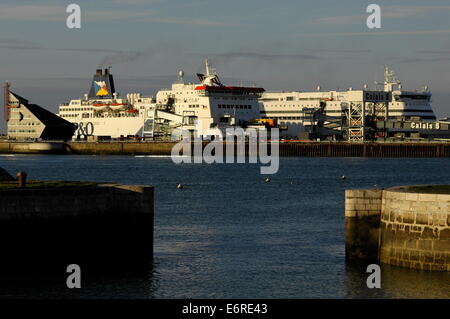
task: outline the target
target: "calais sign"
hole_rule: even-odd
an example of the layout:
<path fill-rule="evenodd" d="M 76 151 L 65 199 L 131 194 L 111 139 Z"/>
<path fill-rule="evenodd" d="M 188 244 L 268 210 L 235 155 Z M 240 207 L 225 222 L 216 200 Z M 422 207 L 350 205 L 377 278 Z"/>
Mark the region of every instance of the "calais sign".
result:
<path fill-rule="evenodd" d="M 434 129 L 439 130 L 440 128 L 440 123 L 438 122 L 411 122 L 411 128 L 414 129 Z"/>
<path fill-rule="evenodd" d="M 363 91 L 363 101 L 366 102 L 390 102 L 391 100 L 391 92 L 379 91 Z"/>

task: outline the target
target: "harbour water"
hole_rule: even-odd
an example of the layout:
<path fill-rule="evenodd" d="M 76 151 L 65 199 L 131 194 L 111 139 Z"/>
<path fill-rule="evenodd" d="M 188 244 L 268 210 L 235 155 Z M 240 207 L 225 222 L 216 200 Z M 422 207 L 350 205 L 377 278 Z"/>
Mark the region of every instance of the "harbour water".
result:
<path fill-rule="evenodd" d="M 63 282 L 48 282 L 24 291 L 13 277 L 0 290 L 0 297 L 14 296 L 44 298 L 78 297 L 85 298 L 450 298 L 450 274 L 413 271 L 382 265 L 382 289 L 367 289 L 365 265 L 346 265 L 344 243 L 344 189 L 417 184 L 450 184 L 450 160 L 443 158 L 281 158 L 279 172 L 266 184 L 257 164 L 189 164 L 175 165 L 169 157 L 151 156 L 110 156 L 0 155 L 0 166 L 11 172 L 26 171 L 30 179 L 108 181 L 129 184 L 155 185 L 155 256 L 153 268 L 146 274 L 118 274 L 91 281 L 78 290 L 68 290 Z M 177 189 L 177 183 L 183 183 L 184 189 Z"/>

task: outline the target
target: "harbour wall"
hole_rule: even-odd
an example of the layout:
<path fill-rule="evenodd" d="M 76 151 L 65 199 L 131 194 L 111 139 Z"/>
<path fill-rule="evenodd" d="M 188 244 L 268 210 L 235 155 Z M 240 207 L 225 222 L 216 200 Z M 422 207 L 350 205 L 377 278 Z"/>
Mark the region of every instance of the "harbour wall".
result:
<path fill-rule="evenodd" d="M 6 189 L 0 190 L 0 251 L 2 251 L 2 261 L 0 268 L 5 272 L 16 272 L 44 274 L 48 273 L 65 275 L 66 267 L 71 264 L 77 264 L 89 274 L 133 270 L 147 271 L 151 268 L 153 256 L 153 234 L 154 202 L 153 187 L 143 186 L 105 184 L 100 186 Z"/>
<path fill-rule="evenodd" d="M 369 142 L 365 143 L 331 142 L 281 142 L 279 146 L 279 155 L 283 157 L 441 157 L 443 158 L 450 157 L 450 143 L 425 142 L 415 143 L 410 142 L 406 143 Z M 6 154 L 31 153 L 75 154 L 90 155 L 94 154 L 101 155 L 170 155 L 175 142 L 143 142 L 115 141 L 113 142 L 43 142 L 37 143 L 15 142 L 0 142 L 0 153 Z M 246 148 L 247 155 L 249 147 L 247 143 Z M 207 144 L 208 143 L 203 143 L 203 147 Z"/>
<path fill-rule="evenodd" d="M 408 187 L 398 187 L 385 190 L 346 190 L 345 218 L 346 222 L 346 256 L 347 260 L 379 261 L 384 263 L 407 268 L 438 271 L 450 271 L 450 194 L 434 194 L 416 193 L 408 191 Z"/>

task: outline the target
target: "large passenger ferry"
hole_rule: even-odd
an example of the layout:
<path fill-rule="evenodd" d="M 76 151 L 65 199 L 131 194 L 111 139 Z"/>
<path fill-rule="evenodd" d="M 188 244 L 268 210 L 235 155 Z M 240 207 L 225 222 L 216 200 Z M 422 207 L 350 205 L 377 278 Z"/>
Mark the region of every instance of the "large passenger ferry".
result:
<path fill-rule="evenodd" d="M 191 130 L 197 129 L 200 135 L 207 134 L 210 129 L 231 127 L 244 125 L 249 121 L 259 117 L 260 113 L 258 100 L 263 92 L 264 88 L 237 86 L 227 86 L 222 83 L 216 71 L 209 66 L 206 59 L 205 64 L 205 73 L 197 74 L 200 83 L 185 83 L 183 70 L 179 72 L 178 80 L 172 84 L 171 88 L 160 90 L 155 97 L 145 96 L 139 93 L 127 94 L 125 98 L 121 98 L 115 90 L 113 77 L 109 69 L 97 70 L 94 76 L 89 93 L 85 95 L 83 99 L 76 99 L 59 106 L 59 116 L 77 125 L 76 137 L 89 135 L 110 137 L 114 138 L 132 136 L 141 136 L 154 137 L 158 135 L 170 135 L 170 131 L 180 127 Z"/>
<path fill-rule="evenodd" d="M 315 124 L 311 118 L 312 111 L 322 109 L 325 116 L 333 117 L 339 120 L 344 116 L 345 111 L 348 107 L 349 103 L 362 103 L 362 101 L 355 101 L 354 96 L 363 96 L 362 92 L 368 88 L 366 84 L 362 90 L 354 90 L 351 88 L 345 91 L 322 91 L 319 86 L 315 92 L 292 91 L 290 92 L 265 92 L 260 99 L 260 107 L 261 117 L 277 120 L 279 124 L 287 127 L 285 134 L 293 137 L 297 136 L 300 132 L 306 130 L 310 126 Z M 384 78 L 383 89 L 379 91 L 390 92 L 391 100 L 388 104 L 388 119 L 399 120 L 435 121 L 436 117 L 431 106 L 431 93 L 427 86 L 415 91 L 408 91 L 404 90 L 401 83 L 394 74 L 394 71 L 385 66 L 384 71 Z"/>

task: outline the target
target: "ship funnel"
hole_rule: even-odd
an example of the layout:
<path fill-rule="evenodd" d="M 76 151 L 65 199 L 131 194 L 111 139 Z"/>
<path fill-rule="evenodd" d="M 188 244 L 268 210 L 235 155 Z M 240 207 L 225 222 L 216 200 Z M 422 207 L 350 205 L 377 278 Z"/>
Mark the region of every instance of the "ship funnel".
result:
<path fill-rule="evenodd" d="M 111 74 L 109 69 L 105 69 L 103 74 L 103 69 L 97 69 L 92 81 L 91 84 L 90 90 L 88 94 L 88 99 L 112 99 L 114 96 L 115 90 L 113 78 L 113 75 Z"/>

